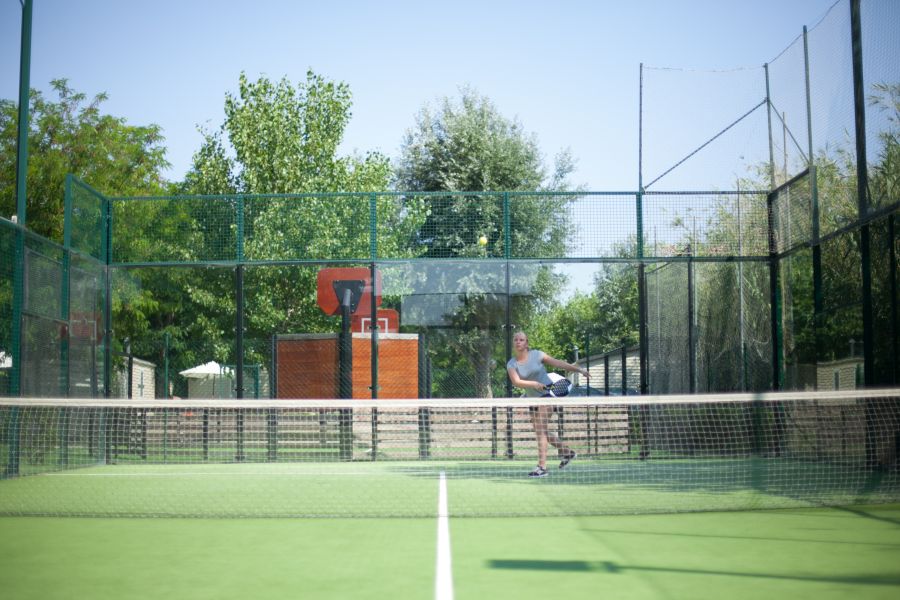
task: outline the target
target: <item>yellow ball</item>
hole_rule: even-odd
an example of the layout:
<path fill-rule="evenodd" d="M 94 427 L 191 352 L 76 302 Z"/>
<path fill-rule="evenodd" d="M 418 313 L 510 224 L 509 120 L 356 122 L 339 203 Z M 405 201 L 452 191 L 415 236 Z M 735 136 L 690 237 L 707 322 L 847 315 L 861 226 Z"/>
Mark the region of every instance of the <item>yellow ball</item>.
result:
<path fill-rule="evenodd" d="M 478 243 L 483 246 L 487 245 L 488 241 L 487 237 L 483 235 L 479 238 Z"/>

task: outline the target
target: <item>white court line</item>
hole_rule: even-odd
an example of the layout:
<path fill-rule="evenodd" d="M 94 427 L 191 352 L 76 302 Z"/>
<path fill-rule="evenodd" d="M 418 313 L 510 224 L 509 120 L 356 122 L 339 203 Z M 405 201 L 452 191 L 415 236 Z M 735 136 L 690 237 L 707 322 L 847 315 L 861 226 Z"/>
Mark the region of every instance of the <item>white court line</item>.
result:
<path fill-rule="evenodd" d="M 190 472 L 156 473 L 147 472 L 135 473 L 85 473 L 67 472 L 45 473 L 41 475 L 51 477 L 104 477 L 108 478 L 127 477 L 141 477 L 170 478 L 202 476 L 227 477 L 251 477 L 288 476 L 309 477 L 322 476 L 371 476 L 383 477 L 385 472 L 274 472 L 253 472 L 239 473 L 217 472 Z M 428 475 L 434 473 L 430 471 L 421 471 L 419 472 L 408 472 L 398 473 L 398 475 Z"/>
<path fill-rule="evenodd" d="M 435 600 L 453 600 L 453 589 L 451 560 L 447 490 L 445 472 L 441 470 L 439 478 L 438 519 L 436 563 Z"/>

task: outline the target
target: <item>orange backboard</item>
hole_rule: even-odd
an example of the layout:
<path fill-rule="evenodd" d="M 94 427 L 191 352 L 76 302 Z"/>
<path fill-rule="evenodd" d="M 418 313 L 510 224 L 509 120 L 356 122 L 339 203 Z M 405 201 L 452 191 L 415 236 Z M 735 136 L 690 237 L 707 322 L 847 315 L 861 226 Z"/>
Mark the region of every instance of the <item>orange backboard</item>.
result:
<path fill-rule="evenodd" d="M 341 267 L 321 269 L 317 275 L 317 302 L 321 310 L 329 315 L 336 315 L 340 313 L 340 301 L 334 287 L 335 282 L 344 281 L 363 281 L 364 285 L 357 307 L 353 314 L 371 314 L 372 310 L 371 299 L 372 291 L 371 272 L 369 268 L 362 267 L 354 268 Z M 376 270 L 375 293 L 375 301 L 376 307 L 381 305 L 381 297 L 382 283 L 380 271 Z"/>

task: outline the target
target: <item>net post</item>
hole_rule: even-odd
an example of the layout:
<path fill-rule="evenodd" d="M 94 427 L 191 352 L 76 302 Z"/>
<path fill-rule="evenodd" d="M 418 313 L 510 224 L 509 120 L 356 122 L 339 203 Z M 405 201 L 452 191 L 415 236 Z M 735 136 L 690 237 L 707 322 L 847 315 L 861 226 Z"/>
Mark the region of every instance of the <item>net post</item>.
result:
<path fill-rule="evenodd" d="M 498 453 L 498 426 L 499 422 L 498 417 L 498 412 L 496 407 L 491 407 L 491 458 L 496 460 Z"/>
<path fill-rule="evenodd" d="M 235 411 L 236 446 L 235 451 L 235 462 L 242 462 L 245 460 L 244 445 L 244 409 L 238 407 Z"/>
<path fill-rule="evenodd" d="M 428 377 L 428 337 L 426 328 L 421 328 L 420 333 L 420 343 L 418 346 L 418 394 L 420 398 L 430 398 L 431 395 Z M 423 460 L 430 458 L 431 431 L 430 416 L 430 409 L 426 406 L 420 406 L 418 410 L 419 438 L 419 458 Z"/>
<path fill-rule="evenodd" d="M 511 460 L 515 457 L 514 448 L 514 413 L 512 407 L 506 407 L 506 458 Z"/>
<path fill-rule="evenodd" d="M 764 449 L 762 439 L 763 415 L 764 405 L 761 400 L 756 399 L 752 401 L 750 406 L 751 414 L 750 422 L 752 427 L 751 444 L 751 454 L 755 457 L 762 457 Z"/>
<path fill-rule="evenodd" d="M 425 460 L 430 458 L 431 432 L 430 412 L 427 407 L 420 407 L 418 411 L 418 442 L 419 460 Z"/>
<path fill-rule="evenodd" d="M 6 467 L 4 473 L 4 477 L 17 477 L 20 473 L 20 410 L 18 406 L 15 406 L 10 409 L 6 433 L 8 453 Z"/>
<path fill-rule="evenodd" d="M 206 462 L 209 460 L 209 433 L 210 411 L 209 409 L 204 409 L 202 415 L 201 433 L 202 441 L 202 449 L 203 461 Z"/>
<path fill-rule="evenodd" d="M 112 433 L 113 426 L 109 417 L 111 409 L 101 408 L 99 412 L 99 432 L 98 449 L 101 455 L 98 457 L 100 464 L 110 464 Z"/>
<path fill-rule="evenodd" d="M 277 454 L 278 440 L 278 426 L 277 411 L 273 407 L 266 410 L 267 416 L 267 456 L 268 462 L 277 462 L 278 458 Z"/>
<path fill-rule="evenodd" d="M 69 428 L 69 419 L 68 408 L 63 407 L 59 411 L 57 427 L 59 439 L 59 465 L 64 468 L 68 466 L 69 460 L 69 450 L 68 446 Z"/>
<path fill-rule="evenodd" d="M 163 411 L 163 463 L 166 464 L 168 463 L 168 432 L 169 410 L 168 408 L 164 408 Z"/>
<path fill-rule="evenodd" d="M 141 438 L 140 441 L 140 457 L 144 461 L 148 460 L 148 432 L 147 409 L 142 409 L 139 411 L 140 417 Z"/>

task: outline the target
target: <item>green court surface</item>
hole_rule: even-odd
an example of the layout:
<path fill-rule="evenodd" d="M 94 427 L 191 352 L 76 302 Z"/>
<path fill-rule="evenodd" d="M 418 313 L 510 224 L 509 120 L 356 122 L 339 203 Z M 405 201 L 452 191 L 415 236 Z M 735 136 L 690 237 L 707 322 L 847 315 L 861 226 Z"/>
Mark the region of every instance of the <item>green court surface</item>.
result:
<path fill-rule="evenodd" d="M 451 518 L 449 522 L 454 594 L 457 599 L 496 598 L 900 598 L 900 504 L 859 507 L 592 517 Z M 435 598 L 437 518 L 331 519 L 172 519 L 0 517 L 0 597 L 7 599 L 128 599 Z"/>
<path fill-rule="evenodd" d="M 867 474 L 863 471 L 812 463 L 739 457 L 673 460 L 583 459 L 545 479 L 531 480 L 525 476 L 533 467 L 533 461 L 363 461 L 322 463 L 128 464 L 100 465 L 0 480 L 0 514 L 8 516 L 175 517 L 433 517 L 437 515 L 438 478 L 444 472 L 449 488 L 448 508 L 451 516 L 503 516 L 664 513 L 718 510 L 736 510 L 882 503 L 896 498 L 900 475 L 893 473 Z"/>

